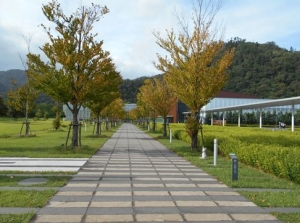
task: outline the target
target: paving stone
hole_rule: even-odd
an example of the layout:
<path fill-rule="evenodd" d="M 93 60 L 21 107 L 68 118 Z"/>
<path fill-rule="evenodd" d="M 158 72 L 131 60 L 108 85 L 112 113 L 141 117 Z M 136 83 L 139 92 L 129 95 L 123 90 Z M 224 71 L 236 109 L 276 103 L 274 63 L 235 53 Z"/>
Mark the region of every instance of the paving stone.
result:
<path fill-rule="evenodd" d="M 188 221 L 202 222 L 219 221 L 231 221 L 232 219 L 226 214 L 221 214 L 216 213 L 212 214 L 184 214 L 185 219 Z"/>
<path fill-rule="evenodd" d="M 275 217 L 270 214 L 234 214 L 230 215 L 232 216 L 234 220 L 241 221 L 263 221 L 270 220 L 272 221 L 277 220 Z"/>
<path fill-rule="evenodd" d="M 84 192 L 82 191 L 87 192 L 91 192 L 91 196 L 94 191 L 95 191 L 96 187 L 62 187 L 61 189 L 60 187 L 58 191 L 61 192 L 66 192 L 70 191 L 69 192 L 71 191 Z"/>
<path fill-rule="evenodd" d="M 150 207 L 152 208 L 146 207 L 134 207 L 135 213 L 138 214 L 180 214 L 180 210 L 176 207 Z"/>
<path fill-rule="evenodd" d="M 200 191 L 170 191 L 170 194 L 173 196 L 205 196 L 204 192 Z"/>
<path fill-rule="evenodd" d="M 206 196 L 172 196 L 172 199 L 175 201 L 211 201 L 212 199 L 210 197 Z"/>
<path fill-rule="evenodd" d="M 173 198 L 170 196 L 156 196 L 152 195 L 150 196 L 133 196 L 133 201 L 173 201 Z"/>
<path fill-rule="evenodd" d="M 228 195 L 230 196 L 225 195 L 221 195 L 219 196 L 210 196 L 209 195 L 210 199 L 217 201 L 225 201 L 223 202 L 227 201 L 227 202 L 229 201 L 234 202 L 232 201 L 238 202 L 236 201 L 243 202 L 248 202 L 250 201 L 246 198 L 242 196 L 234 196 Z M 226 206 L 225 204 L 224 206 Z"/>
<path fill-rule="evenodd" d="M 222 206 L 222 209 L 227 212 L 230 213 L 239 213 L 237 214 L 241 213 L 242 215 L 242 213 L 257 214 L 268 213 L 267 211 L 262 208 L 255 206 L 248 206 L 244 207 L 236 206 Z"/>
<path fill-rule="evenodd" d="M 86 213 L 88 215 L 95 215 L 93 214 L 100 215 L 120 215 L 127 214 L 125 215 L 133 214 L 134 212 L 133 208 L 121 207 L 111 207 L 107 208 L 107 207 L 98 208 L 93 207 L 89 207 Z"/>
<path fill-rule="evenodd" d="M 134 190 L 133 195 L 140 196 L 169 196 L 169 193 L 166 191 L 135 191 Z"/>
<path fill-rule="evenodd" d="M 154 188 L 160 187 L 164 187 L 164 184 L 158 184 L 154 183 L 146 184 L 138 183 L 140 184 L 136 183 L 138 184 L 133 184 L 133 187 L 142 187 L 149 188 L 156 187 Z"/>
<path fill-rule="evenodd" d="M 35 219 L 34 220 L 35 223 L 70 223 L 81 222 L 83 215 L 37 215 Z"/>
<path fill-rule="evenodd" d="M 121 202 L 123 201 L 119 201 L 113 202 L 115 201 L 107 202 L 99 202 L 93 201 L 92 203 L 91 201 L 90 207 L 132 207 L 132 202 L 130 201 L 125 202 L 127 201 L 125 201 Z"/>
<path fill-rule="evenodd" d="M 172 188 L 173 187 L 187 188 L 188 186 L 188 188 L 192 187 L 196 187 L 196 185 L 191 183 L 189 184 L 180 183 L 179 185 L 179 183 L 175 184 L 170 184 L 166 183 L 166 185 L 165 183 L 166 187 Z"/>
<path fill-rule="evenodd" d="M 89 202 L 92 198 L 92 196 L 58 196 L 54 195 L 51 200 L 52 201 L 70 202 Z"/>
<path fill-rule="evenodd" d="M 104 201 L 108 202 L 113 201 L 121 201 L 119 202 L 125 201 L 129 201 L 131 202 L 133 200 L 131 196 L 94 196 L 92 199 L 92 201 Z"/>
<path fill-rule="evenodd" d="M 124 215 L 87 215 L 85 221 L 87 223 L 100 223 L 111 222 L 115 223 L 122 222 L 133 222 L 134 220 L 132 215 L 128 215 L 122 214 Z"/>
<path fill-rule="evenodd" d="M 132 194 L 131 192 L 127 191 L 109 191 L 105 192 L 101 191 L 97 191 L 95 194 L 95 196 L 131 196 Z"/>
<path fill-rule="evenodd" d="M 178 206 L 187 207 L 210 207 L 217 206 L 216 203 L 215 203 L 211 201 L 176 201 L 176 205 Z"/>
<path fill-rule="evenodd" d="M 205 191 L 206 194 L 213 196 L 241 196 L 239 193 L 230 191 Z"/>
<path fill-rule="evenodd" d="M 183 177 L 177 178 L 172 178 L 162 177 L 161 180 L 164 181 L 182 181 L 180 182 L 185 181 L 190 181 L 190 179 L 186 178 L 181 178 Z"/>
<path fill-rule="evenodd" d="M 137 222 L 162 222 L 169 221 L 167 222 L 174 221 L 179 222 L 183 221 L 181 215 L 177 214 L 137 214 L 136 216 Z"/>
<path fill-rule="evenodd" d="M 54 201 L 50 201 L 49 204 L 46 205 L 46 207 L 58 207 L 63 208 L 67 207 L 65 208 L 78 207 L 88 207 L 89 203 L 90 202 L 62 202 Z"/>
<path fill-rule="evenodd" d="M 218 206 L 214 206 L 208 207 L 204 206 L 200 207 L 188 207 L 178 206 L 180 213 L 186 214 L 190 213 L 193 214 L 197 214 L 201 213 L 205 214 L 210 213 L 210 214 L 221 213 L 230 213 L 227 211 L 223 209 L 225 208 Z"/>
<path fill-rule="evenodd" d="M 91 191 L 84 191 L 80 190 L 82 191 L 60 191 L 56 193 L 56 196 L 90 196 L 88 195 L 92 196 L 93 194 L 93 192 Z"/>
<path fill-rule="evenodd" d="M 83 188 L 90 187 L 96 187 L 98 183 L 92 182 L 86 182 L 82 183 L 82 181 L 80 182 L 72 181 L 71 183 L 70 181 L 63 187 L 79 187 Z"/>
<path fill-rule="evenodd" d="M 64 207 L 47 207 L 47 206 L 42 208 L 36 213 L 39 215 L 84 215 L 86 213 L 87 209 L 88 208 L 78 207 L 72 207 L 68 208 Z"/>

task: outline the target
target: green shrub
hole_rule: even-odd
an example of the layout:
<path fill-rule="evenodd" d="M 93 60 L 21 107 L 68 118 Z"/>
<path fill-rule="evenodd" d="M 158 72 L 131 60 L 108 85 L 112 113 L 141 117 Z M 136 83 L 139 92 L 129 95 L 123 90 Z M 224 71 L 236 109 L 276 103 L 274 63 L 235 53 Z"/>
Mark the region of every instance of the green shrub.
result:
<path fill-rule="evenodd" d="M 203 125 L 205 146 L 211 151 L 213 148 L 214 139 L 218 139 L 218 143 L 219 153 L 228 157 L 230 153 L 235 153 L 240 161 L 241 162 L 259 169 L 265 172 L 273 174 L 280 177 L 288 179 L 297 183 L 300 183 L 300 149 L 298 148 L 299 142 L 299 133 L 287 131 L 271 131 L 267 129 L 251 128 L 246 128 L 215 126 L 211 126 Z M 169 126 L 172 129 L 174 138 L 190 143 L 190 137 L 186 132 L 183 124 L 173 124 Z"/>
<path fill-rule="evenodd" d="M 59 129 L 61 125 L 61 121 L 60 118 L 55 118 L 52 123 L 54 129 L 57 130 Z"/>

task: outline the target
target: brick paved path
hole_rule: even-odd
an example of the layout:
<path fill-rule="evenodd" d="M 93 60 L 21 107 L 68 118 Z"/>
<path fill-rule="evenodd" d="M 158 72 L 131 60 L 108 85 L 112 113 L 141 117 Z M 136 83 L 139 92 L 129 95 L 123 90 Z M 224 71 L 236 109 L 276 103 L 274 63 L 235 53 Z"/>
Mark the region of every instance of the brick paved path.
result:
<path fill-rule="evenodd" d="M 33 222 L 153 222 L 159 221 L 164 222 L 256 222 L 270 223 L 281 222 L 264 210 L 257 206 L 230 188 L 216 180 L 212 177 L 175 154 L 131 124 L 124 124 L 104 145 L 78 172 L 65 186 L 61 188 L 48 204 L 37 212 Z"/>

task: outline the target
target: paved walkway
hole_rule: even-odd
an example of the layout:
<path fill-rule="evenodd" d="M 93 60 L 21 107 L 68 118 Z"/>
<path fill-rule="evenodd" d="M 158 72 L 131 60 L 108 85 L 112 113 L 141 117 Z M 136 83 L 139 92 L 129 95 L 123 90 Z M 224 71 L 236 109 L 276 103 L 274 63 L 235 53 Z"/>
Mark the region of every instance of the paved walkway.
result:
<path fill-rule="evenodd" d="M 62 187 L 46 206 L 37 211 L 36 215 L 32 222 L 40 223 L 45 222 L 124 222 L 204 222 L 256 222 L 271 223 L 280 222 L 265 210 L 259 207 L 212 177 L 175 154 L 131 124 L 123 124 L 120 128 L 88 162 L 73 177 L 66 186 Z"/>

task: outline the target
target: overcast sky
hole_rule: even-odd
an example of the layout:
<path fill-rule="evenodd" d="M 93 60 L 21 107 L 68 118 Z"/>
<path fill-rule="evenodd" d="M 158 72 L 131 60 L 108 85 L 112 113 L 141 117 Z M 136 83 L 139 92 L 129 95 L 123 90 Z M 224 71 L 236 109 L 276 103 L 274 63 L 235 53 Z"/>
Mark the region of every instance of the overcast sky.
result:
<path fill-rule="evenodd" d="M 151 62 L 156 60 L 156 53 L 164 53 L 155 42 L 155 38 L 152 33 L 155 29 L 164 33 L 166 29 L 177 28 L 177 20 L 174 15 L 174 11 L 189 13 L 191 6 L 191 0 L 185 0 L 65 0 L 59 0 L 65 13 L 68 15 L 73 12 L 81 5 L 90 6 L 91 2 L 102 5 L 106 5 L 110 11 L 95 26 L 93 33 L 98 33 L 98 40 L 104 40 L 104 49 L 110 51 L 113 60 L 124 79 L 132 79 L 143 76 L 152 76 L 159 73 Z M 253 42 L 265 43 L 272 41 L 283 48 L 300 50 L 300 0 L 224 0 L 224 4 L 217 16 L 216 20 L 219 24 L 223 23 L 226 28 L 224 36 L 225 41 L 229 40 L 235 36 Z M 23 36 L 33 35 L 30 47 L 32 53 L 42 54 L 38 47 L 48 41 L 46 34 L 38 25 L 42 23 L 47 25 L 47 21 L 41 10 L 42 4 L 47 4 L 49 0 L 2 0 L 0 10 L 0 71 L 5 71 L 11 69 L 24 69 L 19 55 L 25 58 L 27 46 Z"/>

